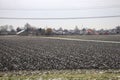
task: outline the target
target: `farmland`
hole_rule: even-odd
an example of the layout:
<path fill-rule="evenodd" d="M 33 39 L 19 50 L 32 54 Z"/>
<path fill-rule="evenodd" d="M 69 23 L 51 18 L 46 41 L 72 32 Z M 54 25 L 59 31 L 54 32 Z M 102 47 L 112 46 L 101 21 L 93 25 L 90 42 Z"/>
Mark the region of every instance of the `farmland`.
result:
<path fill-rule="evenodd" d="M 108 43 L 104 43 L 90 42 L 76 41 L 60 40 L 38 37 L 32 37 L 28 36 L 23 37 L 19 36 L 1 36 L 0 39 L 0 71 L 11 71 L 28 70 L 52 70 L 56 69 L 57 70 L 62 70 L 87 69 L 120 69 L 120 44 Z"/>

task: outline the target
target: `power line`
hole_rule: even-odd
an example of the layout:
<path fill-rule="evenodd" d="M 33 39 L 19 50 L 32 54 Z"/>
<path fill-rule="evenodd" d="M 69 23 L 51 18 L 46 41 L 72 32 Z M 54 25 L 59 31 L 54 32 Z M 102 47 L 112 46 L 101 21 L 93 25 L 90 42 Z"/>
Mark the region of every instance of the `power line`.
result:
<path fill-rule="evenodd" d="M 115 15 L 111 16 L 102 16 L 88 17 L 65 17 L 51 18 L 27 18 L 13 17 L 0 17 L 0 19 L 4 19 L 7 20 L 5 19 L 10 20 L 8 19 L 13 20 L 11 19 L 16 20 L 71 20 L 84 19 L 91 19 L 104 18 L 111 18 L 120 17 L 120 15 Z"/>
<path fill-rule="evenodd" d="M 116 8 L 120 8 L 120 5 L 112 5 L 110 6 L 100 6 L 88 7 L 74 8 L 73 9 L 69 8 L 71 9 L 67 8 L 66 9 L 60 8 L 54 8 L 56 9 L 52 8 L 54 9 L 50 8 L 45 8 L 41 9 L 43 8 L 39 9 L 8 9 L 10 8 L 6 9 L 0 9 L 1 10 L 15 11 L 67 11 L 80 10 L 84 10 L 97 9 L 103 9 Z"/>

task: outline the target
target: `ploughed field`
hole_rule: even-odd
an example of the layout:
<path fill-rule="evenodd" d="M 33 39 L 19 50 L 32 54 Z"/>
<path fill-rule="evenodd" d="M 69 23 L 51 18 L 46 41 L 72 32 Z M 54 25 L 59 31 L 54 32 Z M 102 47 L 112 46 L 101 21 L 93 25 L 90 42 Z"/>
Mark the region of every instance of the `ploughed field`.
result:
<path fill-rule="evenodd" d="M 114 43 L 104 43 L 90 42 L 74 41 L 50 39 L 46 38 L 38 37 L 28 37 L 14 36 L 6 37 L 1 36 L 0 39 L 0 71 L 4 71 L 23 70 L 51 70 L 55 69 L 59 70 L 68 69 L 120 69 L 120 44 Z"/>

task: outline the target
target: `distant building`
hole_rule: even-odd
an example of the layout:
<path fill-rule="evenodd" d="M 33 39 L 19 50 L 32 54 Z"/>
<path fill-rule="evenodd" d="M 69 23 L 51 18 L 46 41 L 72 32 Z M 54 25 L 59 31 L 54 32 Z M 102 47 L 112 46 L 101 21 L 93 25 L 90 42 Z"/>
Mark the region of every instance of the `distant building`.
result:
<path fill-rule="evenodd" d="M 57 30 L 53 29 L 53 33 L 57 35 L 63 35 L 63 29 L 61 27 Z"/>
<path fill-rule="evenodd" d="M 80 31 L 78 27 L 76 26 L 74 30 L 74 34 L 78 34 L 76 35 L 80 34 Z"/>
<path fill-rule="evenodd" d="M 119 34 L 120 34 L 120 26 L 117 26 L 116 29 L 116 33 Z"/>
<path fill-rule="evenodd" d="M 74 30 L 69 30 L 69 34 L 73 35 L 74 34 Z"/>
<path fill-rule="evenodd" d="M 110 29 L 109 32 L 109 34 L 116 34 L 116 32 L 117 34 L 116 29 Z"/>
<path fill-rule="evenodd" d="M 16 35 L 16 31 L 14 29 L 10 31 L 8 31 L 8 35 Z"/>
<path fill-rule="evenodd" d="M 36 31 L 37 32 L 35 28 L 30 25 L 31 24 L 26 23 L 24 29 L 18 32 L 17 31 L 17 35 L 21 35 L 26 36 L 36 35 Z"/>
<path fill-rule="evenodd" d="M 99 34 L 96 30 L 92 29 L 87 29 L 86 32 L 87 35 L 98 35 Z"/>
<path fill-rule="evenodd" d="M 0 31 L 0 35 L 8 35 L 8 31 Z"/>
<path fill-rule="evenodd" d="M 81 35 L 83 35 L 87 34 L 87 29 L 83 28 L 80 32 Z"/>
<path fill-rule="evenodd" d="M 65 35 L 69 35 L 70 34 L 68 30 L 66 29 L 64 30 L 63 31 L 64 36 Z"/>
<path fill-rule="evenodd" d="M 103 29 L 96 31 L 100 34 L 98 35 L 103 35 L 107 34 L 107 31 Z"/>
<path fill-rule="evenodd" d="M 16 33 L 18 35 L 25 35 L 25 30 L 22 30 Z"/>
<path fill-rule="evenodd" d="M 8 35 L 8 25 L 3 25 L 5 26 L 0 26 L 0 35 Z"/>

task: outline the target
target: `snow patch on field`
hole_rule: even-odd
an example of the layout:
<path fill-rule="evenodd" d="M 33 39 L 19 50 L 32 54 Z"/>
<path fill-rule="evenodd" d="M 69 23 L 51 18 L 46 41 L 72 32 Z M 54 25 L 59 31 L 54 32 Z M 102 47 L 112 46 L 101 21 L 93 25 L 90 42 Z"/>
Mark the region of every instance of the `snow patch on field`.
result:
<path fill-rule="evenodd" d="M 40 37 L 43 38 L 54 39 L 65 40 L 69 40 L 80 41 L 91 42 L 95 42 L 108 43 L 120 43 L 120 42 L 116 41 L 109 41 L 97 40 L 91 40 L 79 39 L 66 38 L 53 37 Z"/>

